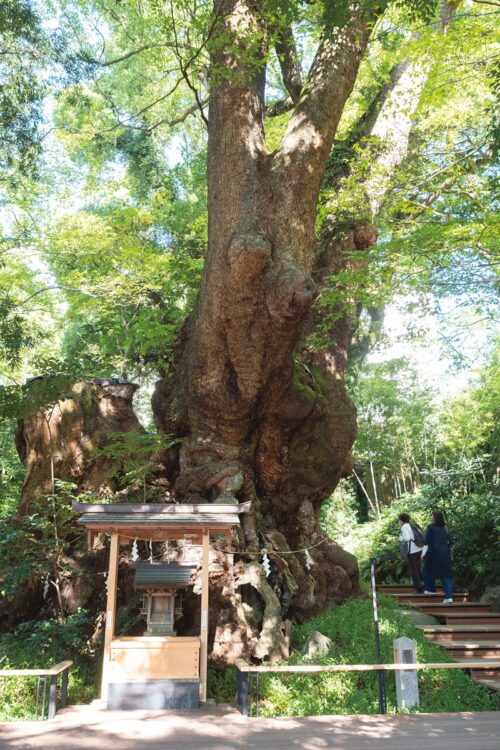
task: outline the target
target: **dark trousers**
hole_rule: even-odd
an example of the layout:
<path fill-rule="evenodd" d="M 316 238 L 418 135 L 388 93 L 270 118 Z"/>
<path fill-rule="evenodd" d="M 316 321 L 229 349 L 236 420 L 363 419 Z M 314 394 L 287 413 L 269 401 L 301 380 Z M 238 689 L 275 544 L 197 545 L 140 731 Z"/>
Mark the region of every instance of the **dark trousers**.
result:
<path fill-rule="evenodd" d="M 422 582 L 421 569 L 421 552 L 415 552 L 417 553 L 410 554 L 408 558 L 409 566 L 409 570 L 416 593 L 423 593 L 424 589 Z"/>

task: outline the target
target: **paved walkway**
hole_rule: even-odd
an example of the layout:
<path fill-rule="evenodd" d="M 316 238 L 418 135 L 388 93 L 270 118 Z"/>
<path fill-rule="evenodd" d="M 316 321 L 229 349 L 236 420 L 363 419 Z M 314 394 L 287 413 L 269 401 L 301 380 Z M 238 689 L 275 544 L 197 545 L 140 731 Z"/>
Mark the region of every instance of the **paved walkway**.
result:
<path fill-rule="evenodd" d="M 500 750 L 500 712 L 393 716 L 332 716 L 270 719 L 260 718 L 245 719 L 229 707 L 219 706 L 200 712 L 108 712 L 87 707 L 75 707 L 62 712 L 52 722 L 0 723 L 0 750 L 100 750 L 105 747 L 121 750 L 296 750 L 469 750 Z"/>

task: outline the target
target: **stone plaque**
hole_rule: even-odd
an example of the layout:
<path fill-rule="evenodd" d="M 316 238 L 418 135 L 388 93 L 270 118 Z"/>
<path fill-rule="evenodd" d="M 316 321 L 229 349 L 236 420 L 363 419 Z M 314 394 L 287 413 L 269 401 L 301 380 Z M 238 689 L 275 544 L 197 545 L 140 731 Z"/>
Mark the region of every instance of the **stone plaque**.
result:
<path fill-rule="evenodd" d="M 398 708 L 412 708 L 419 705 L 419 696 L 417 671 L 396 671 L 395 673 Z M 394 653 L 394 663 L 409 664 L 416 663 L 416 657 L 415 642 L 407 637 L 401 637 L 393 641 Z"/>

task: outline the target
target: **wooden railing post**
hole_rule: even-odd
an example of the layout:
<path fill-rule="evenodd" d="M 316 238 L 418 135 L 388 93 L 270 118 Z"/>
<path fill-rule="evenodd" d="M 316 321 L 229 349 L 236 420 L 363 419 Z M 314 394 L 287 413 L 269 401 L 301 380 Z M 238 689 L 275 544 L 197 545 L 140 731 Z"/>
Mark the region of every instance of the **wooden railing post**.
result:
<path fill-rule="evenodd" d="M 109 672 L 111 653 L 111 643 L 114 635 L 117 583 L 119 548 L 119 535 L 115 532 L 111 536 L 108 582 L 108 587 L 106 617 L 103 661 L 101 691 L 101 700 L 107 703 Z"/>
<path fill-rule="evenodd" d="M 249 683 L 247 667 L 248 666 L 243 659 L 236 659 L 235 663 L 237 680 L 237 702 L 243 716 L 249 716 Z"/>
<path fill-rule="evenodd" d="M 209 599 L 209 529 L 204 529 L 202 540 L 202 568 L 201 575 L 202 579 L 201 592 L 201 612 L 200 635 L 200 702 L 206 702 L 207 696 L 207 672 L 208 650 L 208 621 Z"/>

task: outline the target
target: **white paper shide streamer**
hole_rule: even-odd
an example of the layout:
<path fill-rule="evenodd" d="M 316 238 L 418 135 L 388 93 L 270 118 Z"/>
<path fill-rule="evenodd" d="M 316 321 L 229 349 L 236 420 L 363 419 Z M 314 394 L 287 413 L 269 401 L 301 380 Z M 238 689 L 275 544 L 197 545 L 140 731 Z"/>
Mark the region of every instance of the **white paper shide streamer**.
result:
<path fill-rule="evenodd" d="M 136 562 L 139 558 L 138 550 L 137 539 L 135 539 L 132 545 L 131 556 L 132 561 Z"/>
<path fill-rule="evenodd" d="M 262 561 L 262 565 L 266 578 L 270 576 L 271 570 L 270 562 L 266 550 L 263 550 L 262 553 L 263 556 Z"/>

